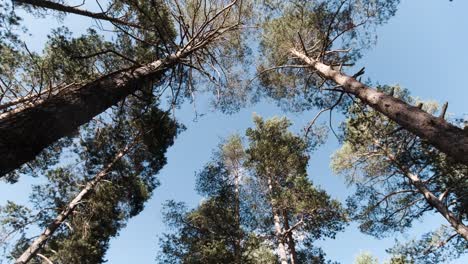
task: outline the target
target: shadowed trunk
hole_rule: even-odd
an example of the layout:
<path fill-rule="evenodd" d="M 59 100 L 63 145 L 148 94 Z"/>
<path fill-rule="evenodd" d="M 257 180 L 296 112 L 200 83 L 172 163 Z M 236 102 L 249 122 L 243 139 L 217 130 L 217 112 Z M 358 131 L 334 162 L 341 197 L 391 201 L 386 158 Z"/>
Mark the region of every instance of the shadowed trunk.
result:
<path fill-rule="evenodd" d="M 140 88 L 146 83 L 157 80 L 169 69 L 175 65 L 182 59 L 196 50 L 186 46 L 186 48 L 165 58 L 140 67 L 118 71 L 102 77 L 81 87 L 71 88 L 35 106 L 11 114 L 7 114 L 0 118 L 0 177 L 34 159 L 42 150 L 63 137 L 72 134 L 79 126 L 88 122 L 93 118 Z"/>
<path fill-rule="evenodd" d="M 295 56 L 316 70 L 324 77 L 335 82 L 336 84 L 341 85 L 344 92 L 354 95 L 364 103 L 368 105 L 397 123 L 407 130 L 415 134 L 455 160 L 464 164 L 468 165 L 468 133 L 457 127 L 449 123 L 442 118 L 435 117 L 416 107 L 408 104 L 394 97 L 378 91 L 338 71 L 332 69 L 331 67 L 320 62 L 293 48 L 290 53 Z"/>

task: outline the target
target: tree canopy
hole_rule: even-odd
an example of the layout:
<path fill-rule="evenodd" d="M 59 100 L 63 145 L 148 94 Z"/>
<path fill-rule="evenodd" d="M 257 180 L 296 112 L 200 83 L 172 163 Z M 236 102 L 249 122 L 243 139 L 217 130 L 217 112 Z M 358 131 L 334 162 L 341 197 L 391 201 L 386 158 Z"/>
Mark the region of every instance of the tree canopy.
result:
<path fill-rule="evenodd" d="M 42 181 L 32 186 L 29 202 L 22 204 L 10 199 L 0 207 L 0 243 L 8 260 L 17 263 L 104 263 L 111 239 L 119 234 L 131 218 L 141 213 L 159 185 L 158 174 L 167 162 L 166 153 L 185 126 L 176 119 L 179 109 L 191 104 L 195 118 L 200 117 L 197 106 L 201 104 L 228 115 L 267 98 L 282 107 L 285 114 L 319 112 L 303 125 L 303 133 L 297 133 L 287 117 L 264 118 L 254 115 L 254 126 L 221 142 L 209 161 L 196 175 L 196 190 L 203 199 L 195 208 L 174 200 L 166 201 L 163 216 L 170 230 L 161 235 L 157 263 L 332 263 L 316 241 L 335 238 L 353 220 L 363 233 L 379 238 L 404 234 L 431 213 L 444 221 L 440 227 L 412 240 L 399 238 L 386 252 L 391 256 L 387 263 L 439 263 L 455 259 L 468 252 L 468 138 L 466 118 L 447 115 L 448 102 L 441 106 L 431 101 L 422 101 L 398 85 L 375 85 L 371 80 L 363 81 L 364 67 L 353 73 L 366 52 L 376 43 L 377 28 L 393 18 L 400 0 L 341 0 L 319 1 L 291 0 L 118 0 L 100 1 L 38 0 L 8 0 L 0 3 L 0 175 L 2 183 L 14 184 L 25 176 L 37 177 Z M 329 112 L 329 125 L 340 146 L 331 159 L 331 167 L 354 191 L 343 204 L 314 182 L 316 173 L 308 161 L 325 141 L 328 131 L 319 119 L 324 112 Z M 56 19 L 62 25 L 50 30 L 42 49 L 32 49 L 29 26 L 24 17 L 34 21 L 39 18 Z M 79 16 L 94 24 L 79 35 L 69 29 L 68 16 Z M 355 263 L 378 263 L 378 259 L 365 252 L 356 257 Z M 335 110 L 344 118 L 338 133 L 333 129 L 331 115 Z"/>
<path fill-rule="evenodd" d="M 165 234 L 161 241 L 161 263 L 273 263 L 278 261 L 284 263 L 325 263 L 324 252 L 313 243 L 324 237 L 334 237 L 336 233 L 342 230 L 346 222 L 346 213 L 338 201 L 331 199 L 326 192 L 315 187 L 307 177 L 306 168 L 308 161 L 307 151 L 310 145 L 306 140 L 288 131 L 291 124 L 286 118 L 274 118 L 264 121 L 260 116 L 254 116 L 255 128 L 250 128 L 246 131 L 248 146 L 244 149 L 241 137 L 233 136 L 220 146 L 213 159 L 198 175 L 197 191 L 206 197 L 196 209 L 188 210 L 183 204 L 173 201 L 167 201 L 164 213 L 167 225 L 175 229 L 173 233 Z"/>

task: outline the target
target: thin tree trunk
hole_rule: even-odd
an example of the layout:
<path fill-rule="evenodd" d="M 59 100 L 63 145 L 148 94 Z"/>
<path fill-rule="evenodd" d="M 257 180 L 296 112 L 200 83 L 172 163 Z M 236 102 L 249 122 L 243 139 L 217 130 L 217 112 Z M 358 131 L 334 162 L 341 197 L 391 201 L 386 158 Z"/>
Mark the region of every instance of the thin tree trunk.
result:
<path fill-rule="evenodd" d="M 275 231 L 278 241 L 278 254 L 280 259 L 280 263 L 283 264 L 288 264 L 288 260 L 287 255 L 285 243 L 283 234 L 283 230 L 281 227 L 280 218 L 278 213 L 277 210 L 273 209 L 273 216 Z"/>
<path fill-rule="evenodd" d="M 295 246 L 296 246 L 293 236 L 293 230 L 291 230 L 289 223 L 289 218 L 287 213 L 284 209 L 283 212 L 284 226 L 284 230 L 286 230 L 286 232 L 284 235 L 286 236 L 288 243 L 288 247 L 290 254 L 291 258 L 291 264 L 298 264 L 297 254 Z"/>
<path fill-rule="evenodd" d="M 273 220 L 274 222 L 275 234 L 277 238 L 278 242 L 278 253 L 280 261 L 281 264 L 288 264 L 288 260 L 285 243 L 284 238 L 283 230 L 281 226 L 281 220 L 278 211 L 275 207 L 273 202 L 272 200 L 270 201 L 272 208 Z M 273 187 L 271 178 L 269 176 L 268 181 L 268 185 L 270 193 L 270 195 L 273 195 Z"/>
<path fill-rule="evenodd" d="M 74 14 L 88 17 L 96 19 L 103 20 L 118 24 L 138 28 L 142 27 L 137 24 L 128 22 L 109 16 L 105 13 L 96 13 L 81 9 L 71 6 L 62 5 L 62 4 L 46 0 L 13 0 L 14 3 L 25 4 L 57 11 Z"/>
<path fill-rule="evenodd" d="M 468 227 L 449 210 L 440 199 L 433 194 L 426 186 L 421 180 L 418 175 L 410 172 L 405 166 L 400 164 L 396 159 L 393 154 L 389 153 L 384 149 L 386 157 L 397 166 L 408 180 L 411 182 L 424 197 L 428 204 L 435 208 L 449 223 L 454 229 L 457 233 L 461 235 L 464 239 L 468 241 Z M 380 146 L 381 145 L 376 142 L 376 145 Z"/>
<path fill-rule="evenodd" d="M 68 205 L 47 227 L 43 232 L 22 254 L 15 262 L 17 264 L 24 264 L 28 263 L 31 259 L 35 257 L 42 248 L 46 242 L 63 223 L 73 212 L 77 206 L 81 203 L 89 196 L 91 192 L 96 186 L 109 172 L 115 163 L 125 155 L 132 147 L 138 139 L 135 139 L 134 141 L 117 154 L 111 163 L 110 163 L 90 181 L 89 181 L 81 191 Z"/>
<path fill-rule="evenodd" d="M 140 67 L 118 71 L 107 75 L 80 87 L 67 90 L 36 105 L 0 118 L 0 177 L 24 164 L 34 159 L 42 150 L 63 137 L 72 134 L 79 126 L 88 122 L 94 117 L 120 101 L 140 88 L 146 83 L 159 79 L 166 71 L 175 65 L 183 58 L 191 54 L 195 49 L 190 47 L 186 47 L 180 51 L 165 58 Z"/>
<path fill-rule="evenodd" d="M 405 175 L 413 184 L 424 197 L 428 203 L 438 211 L 450 224 L 455 230 L 459 234 L 468 242 L 468 227 L 460 220 L 444 205 L 442 201 L 437 198 L 421 181 L 418 175 L 408 172 L 406 172 Z"/>
<path fill-rule="evenodd" d="M 453 159 L 462 163 L 468 165 L 468 134 L 461 129 L 450 124 L 442 118 L 435 117 L 416 107 L 408 104 L 394 97 L 378 91 L 338 71 L 332 69 L 331 67 L 320 62 L 295 49 L 290 49 L 291 54 L 295 56 L 316 70 L 324 77 L 342 86 L 343 91 L 352 94 L 368 105 L 397 123 L 404 128 L 425 140 Z"/>
<path fill-rule="evenodd" d="M 237 264 L 241 264 L 242 262 L 242 250 L 241 245 L 242 237 L 240 221 L 240 181 L 240 177 L 238 169 L 236 167 L 235 176 L 234 174 L 235 196 L 235 222 L 237 233 L 234 250 L 236 262 Z"/>

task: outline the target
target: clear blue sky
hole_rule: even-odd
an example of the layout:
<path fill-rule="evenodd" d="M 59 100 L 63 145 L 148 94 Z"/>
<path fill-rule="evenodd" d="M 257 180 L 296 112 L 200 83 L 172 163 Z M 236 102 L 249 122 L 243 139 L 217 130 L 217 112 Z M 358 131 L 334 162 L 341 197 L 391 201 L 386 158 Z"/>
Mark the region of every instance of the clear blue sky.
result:
<path fill-rule="evenodd" d="M 465 13 L 468 9 L 468 1 L 456 0 L 452 2 L 445 0 L 403 0 L 396 15 L 385 25 L 378 29 L 378 42 L 358 63 L 358 67 L 366 66 L 366 77 L 381 84 L 400 84 L 422 99 L 433 99 L 440 102 L 449 101 L 448 112 L 459 116 L 468 115 L 468 88 L 465 82 L 468 55 L 465 50 L 468 39 L 468 17 Z M 180 135 L 168 153 L 168 163 L 159 175 L 162 185 L 158 188 L 142 213 L 129 221 L 128 225 L 111 243 L 107 258 L 111 264 L 144 263 L 154 263 L 157 250 L 158 237 L 165 229 L 161 216 L 161 203 L 169 199 L 186 202 L 194 207 L 201 200 L 194 191 L 194 172 L 200 170 L 210 159 L 212 151 L 222 139 L 233 133 L 243 134 L 246 128 L 252 126 L 252 113 L 256 112 L 262 116 L 286 115 L 295 123 L 294 128 L 298 131 L 314 116 L 315 111 L 296 115 L 282 112 L 273 102 L 263 102 L 229 116 L 214 112 L 206 105 L 198 104 L 198 111 L 208 114 L 193 123 L 194 114 L 191 106 L 183 107 L 176 116 L 187 126 L 187 130 Z M 319 242 L 330 259 L 339 261 L 344 264 L 353 262 L 354 257 L 361 251 L 370 251 L 382 261 L 386 259 L 385 249 L 391 246 L 395 237 L 409 238 L 430 230 L 443 222 L 439 214 L 424 218 L 422 222 L 416 221 L 414 231 L 407 234 L 380 240 L 361 234 L 354 224 L 350 226 L 334 240 L 328 240 Z M 344 200 L 351 190 L 346 187 L 342 178 L 333 175 L 329 168 L 329 157 L 338 147 L 336 140 L 330 135 L 328 143 L 312 154 L 308 171 L 312 180 L 330 193 L 333 197 Z M 0 205 L 7 200 L 26 202 L 30 192 L 30 186 L 41 180 L 24 177 L 15 185 L 0 184 Z M 51 26 L 57 25 L 55 20 L 33 19 L 28 17 L 26 24 L 32 34 L 28 39 L 28 45 L 37 51 L 42 45 Z M 82 32 L 89 21 L 75 16 L 68 16 L 64 23 L 77 33 Z M 468 263 L 468 255 L 452 263 Z"/>

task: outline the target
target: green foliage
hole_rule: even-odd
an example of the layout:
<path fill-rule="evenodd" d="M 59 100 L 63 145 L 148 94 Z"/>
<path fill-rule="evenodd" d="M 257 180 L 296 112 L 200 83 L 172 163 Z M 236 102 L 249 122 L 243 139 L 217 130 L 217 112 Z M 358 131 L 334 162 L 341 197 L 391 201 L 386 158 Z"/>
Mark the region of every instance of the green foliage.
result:
<path fill-rule="evenodd" d="M 240 188 L 241 168 L 244 157 L 243 147 L 239 136 L 232 136 L 214 153 L 214 160 L 207 164 L 197 176 L 197 183 L 196 188 L 198 192 L 206 197 L 197 208 L 189 210 L 181 203 L 177 203 L 169 200 L 165 205 L 164 215 L 166 224 L 173 229 L 173 233 L 167 233 L 160 239 L 161 253 L 158 259 L 158 263 L 270 263 L 273 258 L 273 253 L 269 251 L 263 241 L 253 231 L 253 224 L 248 215 L 248 206 L 244 200 L 240 198 L 243 192 Z"/>
<path fill-rule="evenodd" d="M 164 111 L 153 107 L 143 110 L 132 109 L 133 114 L 139 113 L 139 119 L 134 119 L 131 115 L 119 113 L 114 115 L 115 119 L 103 127 L 93 122 L 83 129 L 81 140 L 68 150 L 76 153 L 76 157 L 83 161 L 80 165 L 73 165 L 48 169 L 46 175 L 46 183 L 34 186 L 30 200 L 34 209 L 12 210 L 20 205 L 10 204 L 2 210 L 2 221 L 9 230 L 19 232 L 21 236 L 11 257 L 17 257 L 32 241 L 26 236 L 25 229 L 35 223 L 43 230 L 68 204 L 81 190 L 86 183 L 113 160 L 116 154 L 140 134 L 143 135 L 125 156 L 116 162 L 104 180 L 94 188 L 90 197 L 82 202 L 48 242 L 42 253 L 56 263 L 102 263 L 111 238 L 116 236 L 130 218 L 138 214 L 143 210 L 145 202 L 151 197 L 153 191 L 159 184 L 155 174 L 166 164 L 165 152 L 173 143 L 174 138 L 179 131 L 178 126 Z M 121 108 L 116 111 L 122 111 L 126 108 Z"/>
<path fill-rule="evenodd" d="M 262 250 L 261 240 L 254 233 L 246 234 L 236 226 L 234 203 L 226 196 L 218 196 L 213 198 L 203 201 L 199 207 L 193 210 L 187 211 L 182 204 L 170 201 L 165 204 L 166 209 L 164 213 L 167 224 L 176 230 L 173 234 L 165 234 L 161 241 L 161 254 L 158 259 L 158 263 L 236 263 L 236 256 L 234 251 L 236 240 L 240 235 L 242 238 L 241 259 L 242 263 L 267 263 L 266 259 L 271 259 L 272 253 Z"/>
<path fill-rule="evenodd" d="M 94 55 L 106 50 L 117 50 L 114 43 L 104 40 L 103 36 L 98 34 L 94 29 L 88 29 L 87 33 L 78 37 L 72 37 L 72 33 L 65 26 L 52 31 L 50 35 L 42 56 L 35 54 L 35 58 L 36 64 L 34 68 L 37 73 L 35 75 L 43 74 L 46 78 L 45 83 L 58 85 L 64 83 L 68 84 L 75 83 L 84 83 L 93 80 L 102 75 L 109 73 L 129 64 L 129 62 L 122 61 L 122 58 L 118 57 L 111 53 Z"/>
<path fill-rule="evenodd" d="M 249 146 L 245 151 L 241 136 L 235 135 L 229 138 L 220 145 L 213 158 L 197 176 L 197 192 L 206 197 L 196 209 L 188 210 L 183 204 L 171 201 L 166 204 L 164 213 L 166 224 L 174 230 L 160 239 L 161 248 L 160 263 L 276 263 L 278 258 L 274 255 L 276 239 L 273 230 L 273 219 L 272 210 L 282 211 L 284 219 L 292 226 L 297 223 L 292 232 L 302 237 L 297 242 L 297 254 L 302 263 L 330 263 L 325 260 L 325 255 L 320 249 L 313 246 L 315 240 L 325 237 L 332 237 L 344 227 L 345 215 L 339 203 L 328 196 L 325 191 L 315 188 L 307 178 L 306 169 L 310 144 L 303 139 L 288 131 L 291 122 L 284 118 L 275 118 L 265 121 L 256 115 L 255 120 L 256 127 L 246 130 Z M 268 186 L 268 181 L 275 181 L 275 186 L 272 193 Z"/>
<path fill-rule="evenodd" d="M 362 252 L 357 256 L 356 257 L 354 261 L 354 264 L 378 264 L 378 259 L 375 257 L 369 252 Z"/>
<path fill-rule="evenodd" d="M 297 228 L 299 233 L 303 232 L 304 240 L 314 240 L 324 237 L 334 237 L 337 232 L 342 230 L 345 219 L 345 215 L 338 201 L 331 199 L 326 192 L 313 186 L 307 177 L 306 170 L 309 157 L 307 153 L 309 146 L 308 142 L 287 130 L 291 124 L 286 118 L 275 118 L 265 121 L 260 117 L 255 116 L 254 121 L 257 127 L 248 129 L 246 133 L 249 139 L 250 144 L 246 152 L 248 156 L 246 166 L 252 170 L 253 175 L 257 177 L 265 198 L 275 210 L 288 212 L 291 224 L 301 221 L 305 222 Z"/>
<path fill-rule="evenodd" d="M 259 10 L 267 14 L 261 25 L 261 48 L 262 56 L 257 70 L 262 88 L 261 92 L 275 99 L 288 110 L 302 111 L 314 107 L 325 108 L 330 106 L 338 99 L 337 94 L 323 89 L 333 87 L 311 69 L 291 54 L 291 49 L 302 51 L 308 56 L 321 61 L 333 67 L 352 66 L 356 60 L 360 58 L 363 51 L 373 44 L 374 36 L 373 27 L 384 22 L 395 13 L 398 1 L 370 1 L 364 0 L 338 1 L 312 1 L 292 0 L 290 1 L 265 1 L 266 8 Z"/>
<path fill-rule="evenodd" d="M 0 5 L 0 47 L 8 43 L 18 43 L 18 38 L 17 31 L 20 25 L 21 19 L 15 12 L 13 6 L 8 2 L 2 2 Z"/>
<path fill-rule="evenodd" d="M 421 264 L 425 263 L 430 264 L 442 263 L 456 259 L 462 255 L 468 253 L 468 247 L 465 239 L 460 236 L 456 236 L 456 235 L 451 228 L 443 225 L 438 229 L 434 231 L 426 233 L 419 239 L 413 239 L 405 242 L 397 241 L 395 246 L 386 251 L 396 257 L 392 257 L 392 263 L 400 263 Z"/>
<path fill-rule="evenodd" d="M 125 50 L 125 54 L 131 55 L 129 57 L 134 59 L 142 64 L 151 62 L 158 59 L 163 55 L 174 50 L 174 40 L 177 35 L 175 26 L 172 22 L 169 7 L 169 1 L 159 0 L 152 1 L 132 0 L 115 0 L 111 8 L 110 13 L 115 17 L 125 17 L 127 22 L 133 23 L 139 25 L 141 29 L 131 30 L 133 38 L 127 34 L 120 34 L 119 44 L 121 49 Z M 134 41 L 138 39 L 142 41 Z"/>
<path fill-rule="evenodd" d="M 401 232 L 411 227 L 415 221 L 434 209 L 425 199 L 421 191 L 410 179 L 411 174 L 417 176 L 421 183 L 445 204 L 448 209 L 462 221 L 466 221 L 466 175 L 468 175 L 468 167 L 452 161 L 437 150 L 376 111 L 355 102 L 348 110 L 347 119 L 344 125 L 343 146 L 333 157 L 332 168 L 336 173 L 344 175 L 349 184 L 353 184 L 356 188 L 355 194 L 348 199 L 347 203 L 352 217 L 359 222 L 361 231 L 382 238 L 395 232 Z M 410 104 L 418 104 L 416 100 L 409 96 L 408 92 L 398 87 L 383 86 L 378 88 L 385 92 L 393 91 L 394 96 Z M 430 102 L 422 102 L 422 109 L 432 114 L 437 112 L 437 104 Z M 420 259 L 427 258 L 427 262 L 431 257 L 425 253 Z M 422 239 L 421 244 L 426 240 Z"/>
<path fill-rule="evenodd" d="M 387 262 L 384 263 L 387 264 L 414 264 L 414 262 L 415 261 L 409 260 L 404 256 L 394 256 Z"/>

